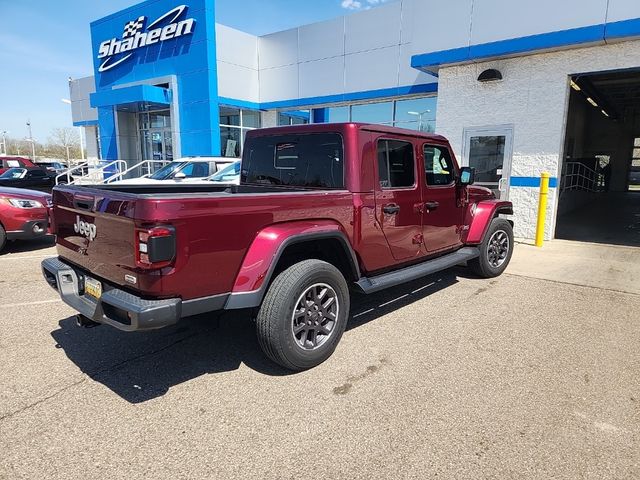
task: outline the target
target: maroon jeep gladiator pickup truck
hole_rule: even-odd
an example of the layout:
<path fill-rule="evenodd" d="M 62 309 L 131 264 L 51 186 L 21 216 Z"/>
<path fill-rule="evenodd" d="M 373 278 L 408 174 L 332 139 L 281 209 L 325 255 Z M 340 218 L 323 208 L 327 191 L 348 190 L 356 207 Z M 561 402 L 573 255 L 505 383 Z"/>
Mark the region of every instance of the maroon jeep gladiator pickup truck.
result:
<path fill-rule="evenodd" d="M 440 136 L 378 125 L 349 123 L 321 124 L 253 130 L 246 135 L 240 185 L 161 185 L 57 186 L 52 194 L 58 257 L 42 261 L 44 277 L 66 302 L 80 313 L 79 323 L 104 323 L 126 331 L 157 329 L 177 322 L 182 318 L 222 309 L 254 309 L 259 342 L 267 356 L 287 369 L 300 370 L 316 366 L 332 355 L 349 319 L 350 290 L 371 293 L 466 262 L 481 277 L 495 277 L 503 272 L 510 260 L 513 248 L 512 223 L 499 215 L 512 213 L 512 204 L 495 199 L 489 189 L 473 186 L 474 170 L 459 167 L 447 140 Z"/>

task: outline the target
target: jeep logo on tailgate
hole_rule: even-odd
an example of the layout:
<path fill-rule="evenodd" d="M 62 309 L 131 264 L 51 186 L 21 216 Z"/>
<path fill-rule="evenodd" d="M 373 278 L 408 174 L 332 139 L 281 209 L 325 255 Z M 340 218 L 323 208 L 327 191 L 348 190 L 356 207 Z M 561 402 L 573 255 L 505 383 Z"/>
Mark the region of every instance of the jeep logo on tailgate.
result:
<path fill-rule="evenodd" d="M 97 228 L 95 224 L 91 224 L 80 219 L 80 217 L 76 215 L 76 222 L 74 225 L 74 231 L 79 234 L 86 237 L 91 241 L 95 239 L 97 232 Z"/>

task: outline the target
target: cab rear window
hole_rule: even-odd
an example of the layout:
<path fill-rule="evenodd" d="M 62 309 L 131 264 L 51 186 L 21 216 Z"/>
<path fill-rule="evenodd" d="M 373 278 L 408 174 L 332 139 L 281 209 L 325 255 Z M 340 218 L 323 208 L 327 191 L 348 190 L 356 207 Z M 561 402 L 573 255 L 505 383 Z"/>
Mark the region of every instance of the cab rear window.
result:
<path fill-rule="evenodd" d="M 242 162 L 241 179 L 242 184 L 253 184 L 326 189 L 344 189 L 344 154 L 343 141 L 341 135 L 333 133 L 315 133 L 313 134 L 264 136 L 247 139 Z"/>

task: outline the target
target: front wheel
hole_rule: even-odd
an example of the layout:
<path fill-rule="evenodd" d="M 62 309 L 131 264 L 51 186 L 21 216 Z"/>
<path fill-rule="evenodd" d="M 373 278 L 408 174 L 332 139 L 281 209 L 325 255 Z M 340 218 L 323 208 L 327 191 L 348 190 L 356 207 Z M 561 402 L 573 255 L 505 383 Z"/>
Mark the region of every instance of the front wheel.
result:
<path fill-rule="evenodd" d="M 468 263 L 469 266 L 474 273 L 485 278 L 490 278 L 498 276 L 504 272 L 510 261 L 513 251 L 514 246 L 513 231 L 511 224 L 506 220 L 502 218 L 494 218 L 491 223 L 482 242 L 479 246 L 480 256 Z"/>
<path fill-rule="evenodd" d="M 350 304 L 349 291 L 345 278 L 337 268 L 324 261 L 312 259 L 299 262 L 280 273 L 270 286 L 261 306 L 256 319 L 257 335 L 262 349 L 271 360 L 288 369 L 298 371 L 315 367 L 329 358 L 335 349 L 345 329 L 349 315 Z"/>

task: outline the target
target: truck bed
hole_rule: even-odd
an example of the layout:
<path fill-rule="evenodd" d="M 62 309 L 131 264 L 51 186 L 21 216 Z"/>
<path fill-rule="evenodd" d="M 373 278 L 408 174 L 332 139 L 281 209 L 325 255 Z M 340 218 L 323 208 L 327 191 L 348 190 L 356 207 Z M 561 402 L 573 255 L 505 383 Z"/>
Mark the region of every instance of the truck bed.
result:
<path fill-rule="evenodd" d="M 142 185 L 58 186 L 53 193 L 58 255 L 63 259 L 104 281 L 144 297 L 180 297 L 184 300 L 230 292 L 245 253 L 258 232 L 270 224 L 311 219 L 310 212 L 317 212 L 320 217 L 330 211 L 331 218 L 352 235 L 353 203 L 352 194 L 345 190 L 321 190 L 268 186 L 186 185 Z M 136 238 L 138 230 L 165 224 L 175 229 L 177 241 L 176 262 L 170 267 L 155 271 L 145 271 L 136 264 Z M 89 240 L 79 227 L 81 223 L 95 227 L 95 238 Z M 135 284 L 126 281 L 135 277 Z"/>
<path fill-rule="evenodd" d="M 145 184 L 137 185 L 126 184 L 122 185 L 108 185 L 110 184 L 80 187 L 78 185 L 78 189 L 96 190 L 116 192 L 147 196 L 164 195 L 188 195 L 210 193 L 243 194 L 278 193 L 305 192 L 331 192 L 336 190 L 321 190 L 312 188 L 294 187 L 284 187 L 264 185 L 226 185 L 214 184 L 210 185 L 185 183 L 179 184 L 168 183 L 165 185 Z"/>

